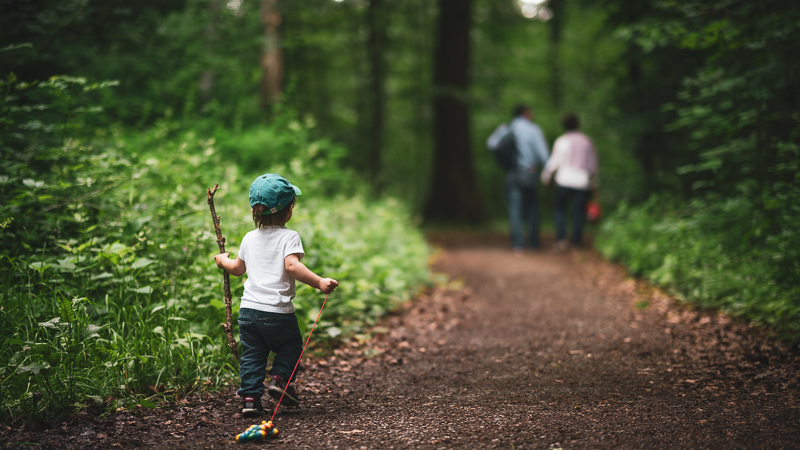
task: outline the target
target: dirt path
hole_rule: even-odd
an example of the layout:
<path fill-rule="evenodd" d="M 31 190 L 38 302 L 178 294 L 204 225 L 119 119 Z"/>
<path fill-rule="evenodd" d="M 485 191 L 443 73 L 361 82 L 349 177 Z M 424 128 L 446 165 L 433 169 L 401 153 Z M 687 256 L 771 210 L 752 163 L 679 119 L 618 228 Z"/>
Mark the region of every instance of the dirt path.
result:
<path fill-rule="evenodd" d="M 755 332 L 721 315 L 686 310 L 658 291 L 625 278 L 623 271 L 587 251 L 559 254 L 547 251 L 517 255 L 506 249 L 504 240 L 490 243 L 484 238 L 445 242 L 434 269 L 464 283 L 431 291 L 377 328 L 373 341 L 344 346 L 328 359 L 308 359 L 298 384 L 304 403 L 298 408 L 282 408 L 275 419 L 282 436 L 261 446 L 289 448 L 800 448 L 800 359 L 797 354 L 760 337 Z M 159 410 L 124 412 L 101 419 L 85 414 L 51 428 L 3 429 L 1 443 L 35 442 L 45 447 L 98 448 L 126 447 L 235 448 L 233 436 L 255 422 L 237 414 L 240 404 L 231 392 L 190 397 L 186 403 Z"/>

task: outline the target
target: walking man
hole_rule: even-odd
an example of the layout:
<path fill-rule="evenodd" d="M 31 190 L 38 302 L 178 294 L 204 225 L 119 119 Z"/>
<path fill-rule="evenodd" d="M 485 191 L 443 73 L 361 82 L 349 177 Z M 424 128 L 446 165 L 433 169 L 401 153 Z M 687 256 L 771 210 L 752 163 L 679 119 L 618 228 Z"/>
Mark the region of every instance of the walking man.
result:
<path fill-rule="evenodd" d="M 539 247 L 539 200 L 538 196 L 539 172 L 548 160 L 549 150 L 543 133 L 539 126 L 532 121 L 532 110 L 526 105 L 518 105 L 513 112 L 513 118 L 509 125 L 499 127 L 489 138 L 487 145 L 491 148 L 508 132 L 513 133 L 516 152 L 515 164 L 506 172 L 505 180 L 506 196 L 508 210 L 512 248 L 516 251 L 520 251 L 524 248 L 523 227 L 523 216 L 527 214 L 528 236 L 527 243 L 529 249 L 535 249 Z"/>

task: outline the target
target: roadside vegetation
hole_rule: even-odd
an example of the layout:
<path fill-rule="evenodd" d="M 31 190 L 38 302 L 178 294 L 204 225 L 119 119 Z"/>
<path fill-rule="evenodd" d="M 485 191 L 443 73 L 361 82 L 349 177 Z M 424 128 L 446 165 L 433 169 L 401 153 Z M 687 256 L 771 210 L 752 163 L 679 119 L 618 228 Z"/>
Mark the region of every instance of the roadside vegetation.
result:
<path fill-rule="evenodd" d="M 636 19 L 617 31 L 629 43 L 629 52 L 647 60 L 644 72 L 664 74 L 663 78 L 641 76 L 650 80 L 626 87 L 629 104 L 626 113 L 633 123 L 641 114 L 636 108 L 651 100 L 641 100 L 645 91 L 655 92 L 659 83 L 674 83 L 677 90 L 652 107 L 646 133 L 635 143 L 653 167 L 651 188 L 658 186 L 644 203 L 622 203 L 603 225 L 597 247 L 606 257 L 623 262 L 635 275 L 643 276 L 689 302 L 707 308 L 718 308 L 774 329 L 781 338 L 800 344 L 800 174 L 800 64 L 795 56 L 800 50 L 795 37 L 800 9 L 797 2 L 771 1 L 768 6 L 745 1 L 696 3 L 657 2 L 638 10 Z M 674 63 L 678 58 L 686 62 L 676 69 Z"/>
<path fill-rule="evenodd" d="M 142 132 L 120 128 L 86 128 L 84 115 L 101 113 L 87 101 L 91 93 L 114 83 L 93 84 L 82 78 L 55 77 L 45 82 L 28 84 L 10 77 L 3 81 L 0 185 L 2 238 L 0 242 L 0 329 L 0 418 L 71 411 L 88 406 L 154 406 L 157 400 L 199 389 L 214 389 L 235 378 L 238 371 L 219 324 L 225 319 L 221 273 L 212 262 L 217 246 L 206 198 L 206 189 L 219 182 L 221 189 L 214 200 L 229 251 L 235 255 L 240 238 L 252 228 L 247 193 L 251 180 L 267 170 L 280 173 L 304 189 L 290 226 L 302 234 L 307 252 L 304 262 L 317 271 L 340 280 L 341 288 L 331 295 L 314 336 L 316 342 L 364 333 L 374 320 L 413 295 L 427 280 L 427 247 L 407 207 L 392 198 L 368 199 L 366 184 L 341 164 L 344 149 L 315 135 L 313 120 L 284 110 L 274 126 L 242 132 L 241 140 L 269 143 L 250 149 L 246 166 L 235 161 L 236 148 L 223 133 L 219 139 L 188 129 L 177 120 L 163 119 Z M 296 302 L 302 330 L 308 331 L 324 298 L 318 292 L 302 284 Z M 242 289 L 242 279 L 232 279 L 235 304 Z"/>
<path fill-rule="evenodd" d="M 779 337 L 796 343 L 800 334 L 800 290 L 796 268 L 791 264 L 798 259 L 798 248 L 794 236 L 795 225 L 788 223 L 776 234 L 771 233 L 768 215 L 760 212 L 752 200 L 743 196 L 725 200 L 709 198 L 694 199 L 689 204 L 674 198 L 653 196 L 646 203 L 636 206 L 622 205 L 603 223 L 597 249 L 608 258 L 624 263 L 633 275 L 643 277 L 666 289 L 681 300 L 704 308 L 719 309 L 762 325 L 778 333 Z"/>

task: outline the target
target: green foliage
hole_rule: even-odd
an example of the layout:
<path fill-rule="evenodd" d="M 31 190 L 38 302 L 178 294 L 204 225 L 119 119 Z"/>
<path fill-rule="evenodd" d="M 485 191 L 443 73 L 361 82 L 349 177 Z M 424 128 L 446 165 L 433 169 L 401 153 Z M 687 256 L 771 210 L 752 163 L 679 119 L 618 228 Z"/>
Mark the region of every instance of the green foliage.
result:
<path fill-rule="evenodd" d="M 233 134 L 224 129 L 218 129 L 215 133 L 217 146 L 223 158 L 242 167 L 270 167 L 273 171 L 284 174 L 291 174 L 298 179 L 309 180 L 310 186 L 317 195 L 339 195 L 346 196 L 364 192 L 365 186 L 347 166 L 347 149 L 340 144 L 318 135 L 317 123 L 313 116 L 307 115 L 300 120 L 288 109 L 284 111 L 278 110 L 269 126 L 250 127 L 245 133 Z"/>
<path fill-rule="evenodd" d="M 390 199 L 377 203 L 366 203 L 363 196 L 349 198 L 340 196 L 333 199 L 334 208 L 325 205 L 332 199 L 315 198 L 307 202 L 301 198 L 297 210 L 296 229 L 304 239 L 304 245 L 314 250 L 308 254 L 305 263 L 326 276 L 335 278 L 347 284 L 333 293 L 323 313 L 322 332 L 334 338 L 342 332 L 346 336 L 361 332 L 400 303 L 416 295 L 419 287 L 428 277 L 426 264 L 428 252 L 421 233 L 414 231 L 415 226 L 409 221 L 407 207 L 398 201 Z M 303 284 L 298 290 L 298 317 L 308 317 L 305 326 L 310 326 L 318 311 L 318 292 Z"/>
<path fill-rule="evenodd" d="M 615 19 L 625 21 L 616 33 L 629 42 L 631 54 L 645 55 L 635 60 L 639 69 L 623 82 L 634 87 L 627 108 L 632 117 L 641 116 L 644 107 L 659 110 L 659 115 L 651 118 L 649 126 L 662 128 L 657 133 L 679 139 L 666 145 L 653 141 L 641 158 L 646 168 L 650 159 L 666 157 L 661 165 L 680 175 L 679 181 L 687 194 L 707 192 L 732 193 L 743 179 L 751 179 L 764 189 L 772 184 L 775 166 L 784 163 L 785 152 L 778 150 L 785 143 L 798 143 L 797 122 L 793 117 L 800 101 L 800 64 L 794 56 L 800 52 L 800 45 L 795 37 L 800 26 L 800 3 L 784 0 L 755 3 L 743 0 L 690 2 L 662 1 L 637 2 L 636 6 L 624 0 L 619 2 Z M 660 79 L 671 79 L 672 87 L 664 89 L 655 84 Z M 659 98 L 656 104 L 643 95 L 646 88 Z"/>
<path fill-rule="evenodd" d="M 717 307 L 772 326 L 789 339 L 800 341 L 800 292 L 795 284 L 800 275 L 800 237 L 796 230 L 798 224 L 800 120 L 800 64 L 795 56 L 800 49 L 796 36 L 800 26 L 800 3 L 780 0 L 756 3 L 742 0 L 676 2 L 672 1 L 615 2 L 619 8 L 612 16 L 624 24 L 617 33 L 630 44 L 628 58 L 640 64 L 632 92 L 643 93 L 642 87 L 658 86 L 658 79 L 670 79 L 675 88 L 654 90 L 660 101 L 654 104 L 648 96 L 626 98 L 630 116 L 640 116 L 642 110 L 658 107 L 659 114 L 648 126 L 661 128 L 651 135 L 672 136 L 672 140 L 651 141 L 642 158 L 643 166 L 663 156 L 668 173 L 676 181 L 667 196 L 665 186 L 651 180 L 651 189 L 663 192 L 639 207 L 624 206 L 605 223 L 598 247 L 609 257 L 623 261 L 633 272 L 668 287 L 686 300 L 710 307 Z M 675 196 L 681 186 L 683 197 Z"/>
<path fill-rule="evenodd" d="M 222 275 L 212 262 L 217 248 L 206 200 L 206 189 L 219 182 L 216 206 L 232 253 L 242 236 L 252 228 L 247 197 L 250 182 L 262 172 L 277 171 L 304 188 L 292 223 L 302 234 L 307 252 L 305 261 L 312 270 L 338 278 L 342 285 L 330 298 L 318 336 L 339 339 L 361 331 L 379 316 L 410 296 L 427 277 L 426 243 L 410 221 L 407 209 L 395 200 L 365 201 L 363 182 L 340 165 L 344 149 L 314 135 L 313 119 L 298 120 L 288 111 L 272 128 L 221 133 L 222 150 L 214 137 L 203 136 L 175 120 L 160 120 L 143 132 L 115 127 L 86 131 L 77 115 L 88 107 L 77 100 L 86 87 L 104 87 L 64 76 L 34 87 L 8 76 L 0 122 L 4 128 L 0 141 L 3 153 L 0 258 L 0 418 L 68 411 L 94 404 L 112 407 L 153 406 L 157 400 L 200 388 L 215 388 L 236 377 L 236 369 L 219 325 L 224 317 Z M 238 142 L 250 143 L 254 150 L 265 136 L 276 136 L 276 158 L 266 161 L 251 154 L 247 173 L 240 170 L 234 157 Z M 320 295 L 301 288 L 297 299 L 301 326 L 307 330 L 318 309 Z M 241 279 L 234 280 L 235 295 L 241 293 Z"/>
<path fill-rule="evenodd" d="M 30 43 L 29 49 L 0 57 L 3 67 L 28 80 L 47 80 L 51 75 L 72 74 L 93 78 L 122 80 L 113 96 L 107 91 L 97 94 L 109 113 L 92 117 L 92 123 L 109 124 L 123 122 L 129 125 L 148 126 L 166 114 L 172 114 L 175 119 L 188 122 L 203 118 L 211 118 L 233 127 L 236 121 L 251 121 L 258 112 L 258 98 L 252 95 L 258 82 L 261 28 L 257 2 L 243 2 L 238 12 L 226 7 L 226 3 L 201 0 L 142 0 L 133 4 L 92 0 L 67 0 L 56 2 L 36 1 L 4 6 L 0 21 L 0 45 Z"/>
<path fill-rule="evenodd" d="M 800 340 L 800 295 L 796 282 L 800 274 L 800 262 L 796 242 L 796 222 L 800 217 L 796 206 L 785 209 L 780 232 L 772 232 L 769 216 L 758 208 L 746 195 L 726 199 L 714 196 L 697 198 L 687 204 L 673 197 L 655 195 L 642 205 L 632 207 L 623 204 L 604 221 L 597 247 L 607 258 L 623 262 L 634 275 L 642 276 L 669 290 L 683 300 L 711 308 L 718 308 L 774 328 L 785 338 L 795 341 Z"/>
<path fill-rule="evenodd" d="M 123 182 L 118 172 L 124 172 L 130 161 L 98 152 L 75 137 L 79 129 L 78 115 L 99 111 L 86 105 L 83 96 L 90 92 L 116 85 L 112 82 L 88 83 L 84 78 L 54 77 L 43 83 L 30 83 L 19 81 L 13 73 L 0 83 L 0 154 L 4 162 L 0 170 L 0 195 L 5 200 L 0 206 L 0 218 L 3 224 L 3 240 L 0 244 L 0 254 L 15 255 L 34 242 L 44 247 L 52 246 L 60 236 L 77 233 L 82 228 L 96 225 L 103 212 L 103 206 L 95 201 L 97 196 Z"/>

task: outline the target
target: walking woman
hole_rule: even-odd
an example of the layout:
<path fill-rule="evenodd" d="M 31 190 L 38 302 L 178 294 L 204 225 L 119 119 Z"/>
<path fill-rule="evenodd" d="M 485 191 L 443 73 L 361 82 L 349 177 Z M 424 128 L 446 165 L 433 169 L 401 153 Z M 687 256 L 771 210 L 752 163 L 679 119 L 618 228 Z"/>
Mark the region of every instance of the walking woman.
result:
<path fill-rule="evenodd" d="M 568 113 L 562 119 L 562 123 L 565 133 L 556 139 L 551 156 L 541 174 L 541 180 L 543 184 L 548 185 L 555 172 L 556 195 L 554 220 L 555 218 L 557 245 L 559 250 L 566 250 L 571 244 L 579 248 L 582 244 L 582 236 L 587 204 L 591 197 L 593 191 L 598 185 L 598 158 L 593 144 L 589 137 L 580 131 L 578 117 L 572 113 Z M 573 231 L 570 241 L 567 241 L 567 205 L 570 201 L 572 205 L 572 223 Z"/>

